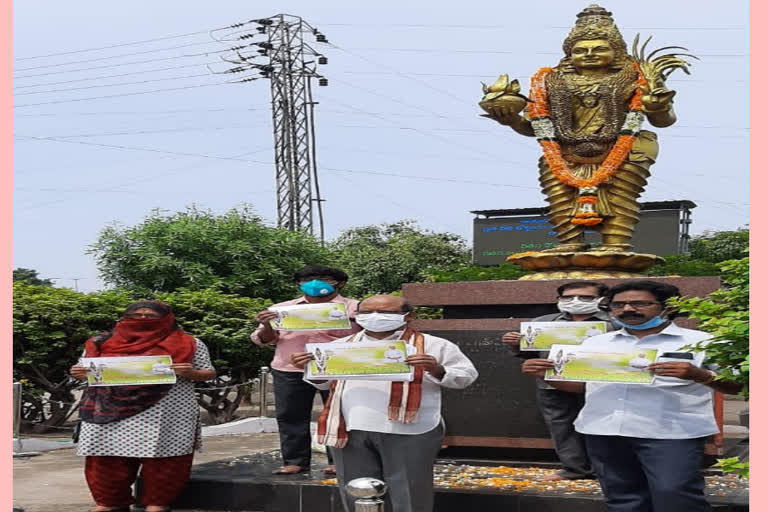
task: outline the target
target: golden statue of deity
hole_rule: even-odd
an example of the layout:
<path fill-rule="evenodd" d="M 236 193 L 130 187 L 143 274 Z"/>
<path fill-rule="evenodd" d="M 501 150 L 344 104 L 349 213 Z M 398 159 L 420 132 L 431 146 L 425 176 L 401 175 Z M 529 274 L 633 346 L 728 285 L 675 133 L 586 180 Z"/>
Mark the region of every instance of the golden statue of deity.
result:
<path fill-rule="evenodd" d="M 676 120 L 672 102 L 676 92 L 664 86 L 669 74 L 678 68 L 688 73 L 688 63 L 680 58 L 680 53 L 658 54 L 665 50 L 686 50 L 680 47 L 667 47 L 645 54 L 650 37 L 641 47 L 636 36 L 631 56 L 610 12 L 596 5 L 591 5 L 577 15 L 577 21 L 563 43 L 564 56 L 555 68 L 542 68 L 532 77 L 529 97 L 522 96 L 517 79 L 510 82 L 507 75 L 503 75 L 491 86 L 483 86 L 485 95 L 479 104 L 489 117 L 523 135 L 536 137 L 544 152 L 539 164 L 541 186 L 549 204 L 549 216 L 560 245 L 543 252 L 558 253 L 579 252 L 626 253 L 632 248 L 630 241 L 639 218 L 639 196 L 643 191 L 658 153 L 657 136 L 652 132 L 640 128 L 645 120 L 655 127 L 671 126 Z M 588 228 L 602 234 L 602 244 L 591 249 L 583 237 Z"/>

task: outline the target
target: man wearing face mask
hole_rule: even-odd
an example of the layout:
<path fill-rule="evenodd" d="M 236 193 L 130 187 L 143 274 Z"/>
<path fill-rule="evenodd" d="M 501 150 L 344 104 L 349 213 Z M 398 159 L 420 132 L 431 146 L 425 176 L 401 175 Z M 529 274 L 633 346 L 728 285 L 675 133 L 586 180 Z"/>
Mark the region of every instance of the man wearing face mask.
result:
<path fill-rule="evenodd" d="M 351 380 L 316 383 L 317 387 L 330 387 L 331 395 L 318 422 L 318 442 L 331 446 L 337 468 L 339 484 L 346 512 L 354 511 L 354 499 L 343 490 L 347 482 L 360 477 L 372 477 L 384 480 L 389 489 L 386 499 L 391 500 L 392 512 L 424 512 L 433 510 L 433 464 L 440 447 L 443 431 L 441 424 L 441 387 L 460 389 L 470 385 L 478 376 L 472 363 L 455 344 L 441 338 L 418 332 L 408 326 L 412 316 L 412 307 L 400 297 L 383 295 L 369 298 L 360 303 L 357 321 L 364 331 L 332 343 L 379 341 L 384 346 L 394 340 L 405 340 L 410 348 L 405 362 L 414 367 L 414 379 L 410 382 Z M 293 364 L 302 369 L 314 357 L 310 353 L 300 352 L 292 355 Z"/>
<path fill-rule="evenodd" d="M 573 423 L 584 404 L 584 394 L 569 393 L 559 390 L 548 384 L 542 379 L 538 379 L 536 393 L 539 410 L 546 423 L 553 441 L 556 453 L 563 467 L 557 474 L 542 478 L 546 480 L 565 480 L 594 478 L 591 465 L 583 438 L 574 428 Z M 533 318 L 533 322 L 605 321 L 609 330 L 615 329 L 607 312 L 601 310 L 599 306 L 608 287 L 601 283 L 592 281 L 575 281 L 557 287 L 558 299 L 557 306 L 560 312 Z M 520 333 L 510 332 L 503 335 L 502 342 L 519 351 Z M 519 352 L 516 356 L 525 359 L 546 357 L 548 352 Z"/>
<path fill-rule="evenodd" d="M 279 331 L 271 328 L 270 321 L 278 318 L 278 313 L 266 310 L 257 314 L 256 320 L 262 324 L 250 337 L 256 345 L 276 345 L 275 354 L 271 363 L 277 419 L 284 465 L 274 473 L 282 475 L 301 473 L 310 470 L 311 448 L 310 421 L 314 399 L 317 389 L 304 381 L 302 371 L 291 364 L 290 353 L 305 351 L 306 342 L 319 343 L 332 341 L 360 331 L 356 323 L 352 322 L 352 328 L 345 330 Z M 323 303 L 344 303 L 350 319 L 355 317 L 358 301 L 340 296 L 340 292 L 348 280 L 347 274 L 339 269 L 317 265 L 309 265 L 294 273 L 294 280 L 303 294 L 299 298 L 280 303 L 275 306 Z M 326 470 L 327 474 L 335 474 L 332 458 L 329 451 L 329 466 Z M 328 391 L 320 391 L 324 401 Z"/>
<path fill-rule="evenodd" d="M 712 390 L 735 394 L 741 390 L 739 384 L 715 379 L 717 373 L 692 363 L 687 347 L 712 338 L 710 333 L 677 327 L 672 321 L 675 315 L 667 310 L 666 301 L 681 294 L 675 286 L 653 281 L 632 281 L 612 287 L 606 295 L 609 310 L 620 330 L 592 337 L 584 341 L 584 346 L 624 350 L 643 355 L 645 350 L 656 350 L 659 355 L 666 354 L 664 362 L 651 363 L 645 368 L 657 377 L 651 385 L 599 383 L 552 382 L 560 390 L 586 394 L 585 405 L 575 423 L 576 430 L 584 435 L 588 450 L 603 491 L 608 512 L 707 512 L 711 510 L 704 495 L 704 479 L 700 472 L 705 437 L 719 432 L 713 412 Z M 529 359 L 523 365 L 523 373 L 541 378 L 553 362 L 543 359 Z"/>

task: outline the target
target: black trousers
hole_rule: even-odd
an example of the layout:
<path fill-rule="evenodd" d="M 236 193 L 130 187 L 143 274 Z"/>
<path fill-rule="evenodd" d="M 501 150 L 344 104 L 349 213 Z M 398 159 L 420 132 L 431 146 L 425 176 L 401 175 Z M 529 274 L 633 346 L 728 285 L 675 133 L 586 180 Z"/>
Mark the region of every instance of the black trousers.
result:
<path fill-rule="evenodd" d="M 584 405 L 584 394 L 567 392 L 554 389 L 543 389 L 537 387 L 536 392 L 538 407 L 549 429 L 557 455 L 564 468 L 558 473 L 564 477 L 572 479 L 587 478 L 594 478 L 591 465 L 583 436 L 575 430 L 573 423 Z"/>
<path fill-rule="evenodd" d="M 704 438 L 686 439 L 652 439 L 615 436 L 585 435 L 586 444 L 605 497 L 608 512 L 710 512 L 711 508 L 704 495 L 705 481 L 700 469 L 704 445 Z"/>
<path fill-rule="evenodd" d="M 311 445 L 310 422 L 315 394 L 319 392 L 324 403 L 328 396 L 329 391 L 320 391 L 303 380 L 303 372 L 286 372 L 272 369 L 273 383 L 277 421 L 280 436 L 281 450 L 284 465 L 293 465 L 309 467 L 311 458 Z M 332 456 L 327 449 L 328 463 L 333 465 Z"/>

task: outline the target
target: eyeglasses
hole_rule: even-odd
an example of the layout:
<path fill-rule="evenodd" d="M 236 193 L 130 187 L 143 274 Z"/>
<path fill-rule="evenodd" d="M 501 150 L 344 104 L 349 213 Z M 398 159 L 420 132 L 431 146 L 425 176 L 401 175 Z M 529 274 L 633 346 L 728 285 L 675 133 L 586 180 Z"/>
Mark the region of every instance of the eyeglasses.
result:
<path fill-rule="evenodd" d="M 580 301 L 593 301 L 598 299 L 601 297 L 590 295 L 570 295 L 568 296 L 558 296 L 558 300 L 562 302 L 569 302 L 575 300 L 573 299 L 577 299 Z"/>
<path fill-rule="evenodd" d="M 627 306 L 637 309 L 641 309 L 650 307 L 654 305 L 659 305 L 662 303 L 650 301 L 632 301 L 622 302 L 618 301 L 616 302 L 612 302 L 608 304 L 608 307 L 613 310 L 619 310 L 623 309 Z"/>

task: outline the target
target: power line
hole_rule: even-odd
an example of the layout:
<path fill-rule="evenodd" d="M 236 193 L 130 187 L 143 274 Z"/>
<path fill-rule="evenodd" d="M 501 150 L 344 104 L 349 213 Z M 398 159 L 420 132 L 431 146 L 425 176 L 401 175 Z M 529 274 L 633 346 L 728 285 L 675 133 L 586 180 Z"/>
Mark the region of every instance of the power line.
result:
<path fill-rule="evenodd" d="M 180 55 L 169 57 L 143 60 L 124 63 L 99 66 L 95 66 L 73 70 L 69 70 L 55 71 L 31 75 L 18 76 L 14 77 L 14 80 L 50 75 L 54 74 L 71 73 L 94 70 L 95 69 L 103 69 L 117 67 L 123 67 L 131 65 L 165 61 L 183 58 L 206 56 L 213 54 L 224 53 L 232 51 L 231 49 L 226 49 L 196 54 Z M 200 64 L 204 65 L 205 63 Z"/>
<path fill-rule="evenodd" d="M 38 94 L 43 94 L 65 92 L 108 87 L 120 87 L 124 86 L 158 82 L 172 80 L 178 80 L 201 77 L 210 76 L 209 72 L 200 74 L 190 75 L 176 77 L 169 77 L 163 78 L 129 82 L 124 82 L 113 84 L 108 84 L 87 86 L 70 88 L 38 91 L 17 93 L 13 96 L 18 96 Z"/>
<path fill-rule="evenodd" d="M 90 97 L 66 100 L 61 100 L 19 105 L 14 105 L 13 109 L 53 104 L 69 103 L 74 102 L 95 100 L 138 95 L 149 94 L 163 92 L 176 91 L 223 85 L 229 85 L 226 82 L 222 83 L 218 83 L 202 84 L 189 86 L 163 89 L 158 89 L 146 91 L 109 95 L 104 96 Z"/>
<path fill-rule="evenodd" d="M 142 183 L 165 177 L 187 171 L 199 167 L 204 166 L 204 163 L 199 162 L 195 164 L 182 166 L 165 173 L 154 173 L 150 176 L 138 179 L 134 178 L 129 182 L 123 182 L 111 185 L 109 184 L 96 185 L 102 187 L 109 187 L 113 190 L 117 188 L 138 183 Z M 27 211 L 54 205 L 73 200 L 73 198 L 61 198 L 54 200 L 28 206 L 19 210 L 21 211 Z M 239 158 L 254 153 L 254 151 L 250 151 L 245 153 L 234 155 L 228 159 L 239 161 L 246 161 Z M 259 151 L 263 149 L 262 147 Z"/>
<path fill-rule="evenodd" d="M 132 56 L 165 51 L 196 46 L 214 44 L 210 41 L 205 41 L 203 42 L 191 43 L 183 45 L 142 51 L 96 58 L 77 61 L 72 61 L 64 63 L 59 63 L 23 68 L 15 70 L 19 72 L 40 69 L 86 63 L 95 62 L 106 60 L 111 60 L 124 57 Z"/>
<path fill-rule="evenodd" d="M 201 31 L 175 35 L 137 41 L 115 44 L 107 46 L 61 52 L 17 58 L 16 60 L 29 60 L 48 57 L 88 52 L 114 48 L 160 41 L 210 33 L 206 29 L 205 31 Z"/>
<path fill-rule="evenodd" d="M 486 155 L 499 160 L 501 157 L 474 147 L 430 133 L 419 128 L 405 127 L 404 128 L 410 129 L 425 136 L 439 140 L 445 143 L 451 147 L 461 147 L 472 152 Z M 329 100 L 342 106 L 363 112 L 365 111 L 348 104 L 335 100 L 329 99 Z M 368 113 L 378 118 L 399 128 L 402 126 L 382 116 Z M 374 94 L 383 96 L 396 102 L 400 102 L 400 100 L 376 93 Z M 514 141 L 515 144 L 523 145 L 523 142 Z M 513 162 L 522 165 L 528 165 L 521 162 Z M 365 88 L 360 90 L 368 92 Z"/>
<path fill-rule="evenodd" d="M 411 175 L 379 171 L 339 168 L 335 167 L 321 166 L 320 169 L 332 172 L 338 172 L 358 174 L 377 175 L 391 177 L 410 179 L 414 179 L 427 181 L 466 184 L 488 186 L 496 186 L 534 190 L 538 190 L 538 187 L 526 186 L 501 183 L 481 182 L 474 180 L 467 180 L 439 177 Z"/>
<path fill-rule="evenodd" d="M 64 143 L 77 144 L 124 150 L 151 152 L 158 153 L 181 156 L 188 156 L 219 160 L 230 160 L 264 164 L 271 165 L 275 162 L 269 162 L 229 157 L 223 157 L 198 153 L 192 153 L 160 150 L 152 148 L 98 143 L 94 142 L 78 141 L 49 137 L 39 137 L 16 134 L 13 137 L 41 141 L 48 141 Z"/>
<path fill-rule="evenodd" d="M 166 114 L 189 113 L 231 112 L 241 112 L 271 110 L 269 107 L 250 107 L 246 108 L 229 108 L 207 109 L 187 109 L 151 111 L 121 111 L 75 112 L 51 113 L 19 114 L 15 114 L 15 116 L 22 117 L 67 116 L 71 115 L 76 116 L 92 116 L 115 115 L 155 115 Z"/>
<path fill-rule="evenodd" d="M 214 131 L 232 129 L 250 128 L 253 125 L 229 125 L 216 127 L 206 126 L 178 128 L 161 129 L 153 130 L 145 130 L 121 132 L 103 132 L 69 135 L 57 135 L 49 136 L 49 138 L 65 139 L 76 138 L 103 137 L 114 136 L 136 135 L 153 134 L 192 131 Z"/>
<path fill-rule="evenodd" d="M 472 129 L 468 128 L 443 128 L 425 127 L 393 126 L 371 125 L 334 125 L 343 128 L 353 128 L 378 129 L 383 128 L 407 130 L 421 131 L 454 132 L 483 133 L 497 133 L 497 130 Z M 750 135 L 733 135 L 711 134 L 688 135 L 668 133 L 663 137 L 682 138 L 701 138 L 706 137 L 729 138 L 748 138 Z M 742 130 L 744 128 L 731 128 Z"/>
<path fill-rule="evenodd" d="M 14 90 L 53 85 L 60 85 L 78 82 L 94 80 L 98 80 L 128 76 L 138 74 L 146 74 L 156 72 L 180 69 L 218 63 L 218 62 L 202 63 L 198 63 L 148 70 L 135 71 L 131 72 L 112 75 L 106 75 L 95 77 L 82 78 L 78 79 L 27 85 L 19 86 L 14 87 Z"/>
<path fill-rule="evenodd" d="M 430 89 L 450 98 L 458 101 L 464 105 L 466 103 L 466 99 L 458 96 L 450 92 L 437 87 L 423 80 L 416 78 L 413 76 L 401 72 L 395 68 L 377 62 L 371 59 L 353 52 L 334 44 L 329 43 L 331 47 L 338 49 L 361 60 L 389 70 L 395 74 L 409 80 L 414 81 Z"/>

